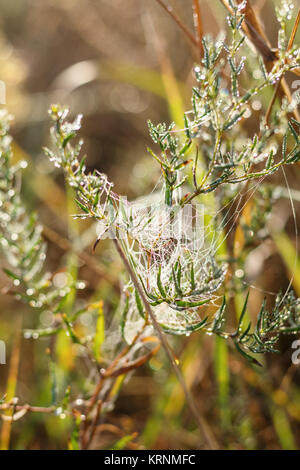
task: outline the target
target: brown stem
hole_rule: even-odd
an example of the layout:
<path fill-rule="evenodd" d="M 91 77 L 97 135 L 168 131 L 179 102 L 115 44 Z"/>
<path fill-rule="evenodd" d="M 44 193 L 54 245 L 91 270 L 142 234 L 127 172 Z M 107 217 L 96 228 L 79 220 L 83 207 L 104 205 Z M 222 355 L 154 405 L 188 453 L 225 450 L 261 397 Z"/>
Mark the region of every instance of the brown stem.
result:
<path fill-rule="evenodd" d="M 20 405 L 16 405 L 12 403 L 2 403 L 4 404 L 0 404 L 0 411 L 4 411 L 12 409 L 15 411 L 20 411 L 24 410 L 28 412 L 45 413 L 52 413 L 55 411 L 55 407 L 44 407 L 32 406 L 28 404 Z"/>
<path fill-rule="evenodd" d="M 85 438 L 86 434 L 84 432 L 82 439 L 82 449 L 85 450 L 89 447 L 94 437 L 97 427 L 98 420 L 100 415 L 103 403 L 102 399 L 101 401 L 100 399 L 97 404 L 97 407 L 96 414 L 91 424 L 91 428 L 89 436 L 87 440 Z"/>
<path fill-rule="evenodd" d="M 194 21 L 196 35 L 196 39 L 198 44 L 200 60 L 200 62 L 204 54 L 202 41 L 203 35 L 203 28 L 201 12 L 199 2 L 199 0 L 193 0 Z"/>
<path fill-rule="evenodd" d="M 294 24 L 293 29 L 290 36 L 287 48 L 288 52 L 291 49 L 294 43 L 295 38 L 300 21 L 300 8 L 299 8 L 297 16 Z"/>
<path fill-rule="evenodd" d="M 156 0 L 159 4 L 172 18 L 187 37 L 197 48 L 198 46 L 198 42 L 190 31 L 184 24 L 176 14 L 173 9 L 172 7 L 168 6 L 161 0 Z"/>
<path fill-rule="evenodd" d="M 281 78 L 277 83 L 275 87 L 273 95 L 268 107 L 265 118 L 265 122 L 268 127 L 269 124 L 269 120 L 271 115 L 272 109 L 274 105 L 278 91 L 280 87 L 281 83 Z"/>

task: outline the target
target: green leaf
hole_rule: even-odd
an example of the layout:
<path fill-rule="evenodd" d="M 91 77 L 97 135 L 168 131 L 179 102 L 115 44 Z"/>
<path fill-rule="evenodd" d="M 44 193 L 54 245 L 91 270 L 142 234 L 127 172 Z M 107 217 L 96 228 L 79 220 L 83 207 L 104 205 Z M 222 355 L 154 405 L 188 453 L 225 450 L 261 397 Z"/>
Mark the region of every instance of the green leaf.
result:
<path fill-rule="evenodd" d="M 191 266 L 190 274 L 191 276 L 191 290 L 194 291 L 196 287 L 195 277 L 194 270 L 194 264 L 192 261 Z"/>
<path fill-rule="evenodd" d="M 158 270 L 157 279 L 157 284 L 159 291 L 163 298 L 166 298 L 166 293 L 164 288 L 163 287 L 161 280 L 161 265 L 160 265 Z"/>
<path fill-rule="evenodd" d="M 262 367 L 262 364 L 253 357 L 246 353 L 239 345 L 237 340 L 234 340 L 234 343 L 237 350 L 247 361 L 255 365 Z"/>
<path fill-rule="evenodd" d="M 286 160 L 287 143 L 287 134 L 286 132 L 283 138 L 282 147 L 282 156 L 283 160 Z"/>
<path fill-rule="evenodd" d="M 290 121 L 289 120 L 288 125 L 290 130 L 296 142 L 297 145 L 299 143 L 299 139 L 298 135 L 295 130 Z"/>
<path fill-rule="evenodd" d="M 245 113 L 246 109 L 244 109 L 239 113 L 234 116 L 229 122 L 224 124 L 223 131 L 229 130 L 230 129 L 240 120 L 244 113 Z"/>
<path fill-rule="evenodd" d="M 179 309 L 183 309 L 197 307 L 208 303 L 208 300 L 199 301 L 195 302 L 189 301 L 179 300 L 175 300 L 174 305 L 174 306 L 179 307 L 181 308 Z"/>
<path fill-rule="evenodd" d="M 244 304 L 242 310 L 239 320 L 238 326 L 237 329 L 237 333 L 241 332 L 242 330 L 242 326 L 243 320 L 247 310 L 247 306 L 249 297 L 249 291 L 248 291 Z"/>
<path fill-rule="evenodd" d="M 178 327 L 178 328 L 167 325 L 160 323 L 161 328 L 163 329 L 165 333 L 171 334 L 176 336 L 189 334 L 200 330 L 206 325 L 208 318 L 209 317 L 205 317 L 204 319 L 199 322 L 190 325 L 186 325 L 183 327 Z"/>
<path fill-rule="evenodd" d="M 126 298 L 124 308 L 121 317 L 121 332 L 123 339 L 125 339 L 125 335 L 124 337 L 125 332 L 125 328 L 127 317 L 129 310 L 129 296 L 130 295 L 126 294 Z"/>
<path fill-rule="evenodd" d="M 75 130 L 74 132 L 72 132 L 66 136 L 62 143 L 62 147 L 65 148 L 68 143 L 76 134 Z"/>
<path fill-rule="evenodd" d="M 135 299 L 139 315 L 143 318 L 145 318 L 145 314 L 142 302 L 137 290 L 135 288 Z"/>
<path fill-rule="evenodd" d="M 118 440 L 111 448 L 111 450 L 123 450 L 127 445 L 130 442 L 134 439 L 135 435 L 134 433 L 133 435 L 131 435 L 125 436 Z"/>
<path fill-rule="evenodd" d="M 226 305 L 226 299 L 224 295 L 221 307 L 219 308 L 214 317 L 214 321 L 212 327 L 212 331 L 214 332 L 218 332 L 220 329 L 224 321 L 224 313 Z"/>
<path fill-rule="evenodd" d="M 184 112 L 184 128 L 186 135 L 188 139 L 191 139 L 190 127 L 188 126 L 190 126 L 188 118 L 186 114 Z"/>
<path fill-rule="evenodd" d="M 3 268 L 3 270 L 7 275 L 8 276 L 15 280 L 20 280 L 20 278 L 15 274 L 13 272 L 6 268 Z"/>
<path fill-rule="evenodd" d="M 89 212 L 88 208 L 81 203 L 81 202 L 76 199 L 75 200 L 75 201 L 82 211 L 83 211 L 88 214 Z"/>

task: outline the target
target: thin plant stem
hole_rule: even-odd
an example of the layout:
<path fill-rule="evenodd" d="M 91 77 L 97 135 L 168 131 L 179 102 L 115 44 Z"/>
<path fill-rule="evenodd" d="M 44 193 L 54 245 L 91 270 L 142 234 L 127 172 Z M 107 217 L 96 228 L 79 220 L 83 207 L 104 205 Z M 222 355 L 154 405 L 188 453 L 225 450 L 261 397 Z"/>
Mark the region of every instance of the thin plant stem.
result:
<path fill-rule="evenodd" d="M 300 8 L 299 8 L 297 16 L 294 24 L 293 29 L 290 36 L 287 48 L 288 52 L 292 47 L 296 36 L 297 30 L 299 26 L 300 20 Z"/>
<path fill-rule="evenodd" d="M 184 24 L 176 14 L 173 9 L 172 7 L 168 6 L 161 0 L 156 0 L 159 4 L 172 18 L 183 32 L 186 36 L 194 45 L 194 46 L 198 47 L 198 42 L 191 32 Z"/>
<path fill-rule="evenodd" d="M 217 442 L 210 429 L 208 424 L 203 416 L 199 412 L 192 396 L 186 385 L 183 375 L 169 345 L 165 335 L 161 329 L 156 319 L 152 309 L 147 299 L 135 273 L 134 272 L 127 258 L 124 253 L 118 238 L 113 238 L 113 242 L 120 257 L 144 305 L 146 312 L 149 316 L 156 331 L 163 347 L 167 355 L 174 372 L 182 388 L 188 405 L 192 413 L 205 440 L 207 446 L 211 449 L 218 449 L 219 447 Z"/>
<path fill-rule="evenodd" d="M 201 12 L 200 7 L 199 0 L 193 0 L 194 21 L 196 36 L 196 38 L 198 45 L 200 62 L 203 57 L 204 54 L 202 41 L 203 35 L 203 28 Z"/>

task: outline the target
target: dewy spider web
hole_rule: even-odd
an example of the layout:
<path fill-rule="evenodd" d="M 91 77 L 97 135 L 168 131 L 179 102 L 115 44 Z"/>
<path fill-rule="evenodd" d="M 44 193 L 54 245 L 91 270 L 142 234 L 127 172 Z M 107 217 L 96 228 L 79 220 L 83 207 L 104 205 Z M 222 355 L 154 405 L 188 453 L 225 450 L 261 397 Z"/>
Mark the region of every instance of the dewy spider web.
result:
<path fill-rule="evenodd" d="M 170 211 L 161 203 L 164 195 L 159 191 L 154 196 L 129 206 L 128 219 L 133 220 L 134 224 L 129 231 L 129 237 L 122 237 L 123 248 L 136 271 L 152 306 L 157 319 L 166 331 L 181 334 L 202 322 L 199 306 L 211 303 L 215 304 L 219 297 L 216 292 L 224 280 L 226 269 L 226 265 L 217 266 L 214 260 L 217 247 L 214 239 L 208 245 L 202 220 L 200 232 L 193 233 L 193 220 L 199 221 L 199 214 L 190 214 L 178 221 L 176 213 Z M 125 293 L 130 296 L 126 300 L 124 334 L 126 340 L 130 342 L 144 322 L 143 315 L 143 310 L 137 298 L 137 294 L 133 294 L 131 284 L 125 286 Z M 201 212 L 202 219 L 204 214 Z"/>
<path fill-rule="evenodd" d="M 240 192 L 226 205 L 213 211 L 204 205 L 194 208 L 197 212 L 180 221 L 184 223 L 176 234 L 170 230 L 170 215 L 162 203 L 164 193 L 156 188 L 150 197 L 137 200 L 133 203 L 123 202 L 126 206 L 127 220 L 131 220 L 131 229 L 127 223 L 126 230 L 129 236 L 121 236 L 122 246 L 136 271 L 152 306 L 157 319 L 166 332 L 177 334 L 189 334 L 200 326 L 204 320 L 203 310 L 209 305 L 219 306 L 222 295 L 219 290 L 225 278 L 227 267 L 226 263 L 219 263 L 215 261 L 220 248 L 226 241 L 233 229 L 235 222 L 267 176 L 263 176 L 245 192 L 246 198 L 240 208 L 241 197 Z M 124 288 L 124 299 L 122 307 L 124 314 L 123 336 L 130 343 L 145 323 L 143 308 L 130 282 Z M 194 221 L 199 223 L 199 210 L 202 218 L 201 232 L 189 232 L 193 239 L 186 236 Z M 264 290 L 244 280 L 238 280 L 249 289 L 255 289 L 265 294 L 277 295 L 277 293 Z M 291 205 L 297 239 L 296 215 L 286 176 L 284 175 Z M 193 263 L 193 275 L 197 282 L 198 288 L 191 289 L 191 263 Z M 175 280 L 180 263 L 181 285 L 177 286 Z M 210 218 L 210 224 L 203 225 L 204 216 Z M 293 278 L 293 274 L 290 283 L 283 297 L 282 303 L 290 288 Z M 235 204 L 238 208 L 237 212 L 231 211 Z M 175 301 L 179 293 L 182 300 Z"/>
<path fill-rule="evenodd" d="M 216 242 L 207 243 L 203 221 L 204 214 L 202 206 L 187 207 L 183 210 L 175 206 L 170 209 L 163 204 L 163 191 L 154 193 L 150 198 L 137 201 L 133 204 L 127 203 L 127 211 L 126 220 L 132 222 L 127 225 L 126 230 L 129 235 L 121 236 L 122 245 L 136 272 L 152 306 L 157 319 L 166 331 L 178 334 L 190 331 L 202 322 L 198 306 L 216 302 L 220 296 L 215 293 L 223 283 L 226 272 L 226 263 L 218 265 L 215 261 Z M 126 302 L 125 311 L 126 321 L 124 331 L 125 338 L 130 341 L 135 336 L 137 329 L 143 322 L 143 309 L 130 283 L 125 288 Z"/>

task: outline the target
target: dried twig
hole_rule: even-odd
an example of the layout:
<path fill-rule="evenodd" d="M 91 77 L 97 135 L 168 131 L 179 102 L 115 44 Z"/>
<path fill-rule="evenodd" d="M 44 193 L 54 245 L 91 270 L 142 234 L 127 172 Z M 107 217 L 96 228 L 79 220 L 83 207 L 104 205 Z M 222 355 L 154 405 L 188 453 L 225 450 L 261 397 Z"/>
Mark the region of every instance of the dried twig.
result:
<path fill-rule="evenodd" d="M 48 407 L 30 406 L 32 405 L 26 404 L 22 405 L 18 405 L 12 402 L 8 403 L 4 403 L 0 404 L 0 411 L 5 411 L 10 410 L 21 411 L 25 410 L 26 412 L 41 413 L 45 413 L 50 414 L 54 412 L 56 408 L 54 406 Z"/>
<path fill-rule="evenodd" d="M 300 17 L 300 8 L 299 8 L 297 16 L 294 24 L 293 29 L 290 36 L 287 48 L 288 51 L 291 50 L 292 46 L 293 46 L 297 31 L 298 27 L 299 27 Z"/>
<path fill-rule="evenodd" d="M 204 54 L 202 41 L 203 37 L 203 28 L 201 12 L 200 7 L 199 0 L 193 0 L 194 21 L 195 30 L 196 34 L 196 39 L 198 44 L 200 60 L 200 62 Z"/>
<path fill-rule="evenodd" d="M 161 0 L 156 0 L 159 4 L 172 18 L 183 32 L 186 36 L 193 44 L 194 46 L 198 47 L 198 42 L 193 35 L 189 29 L 187 28 L 174 11 L 172 7 L 168 6 Z"/>

